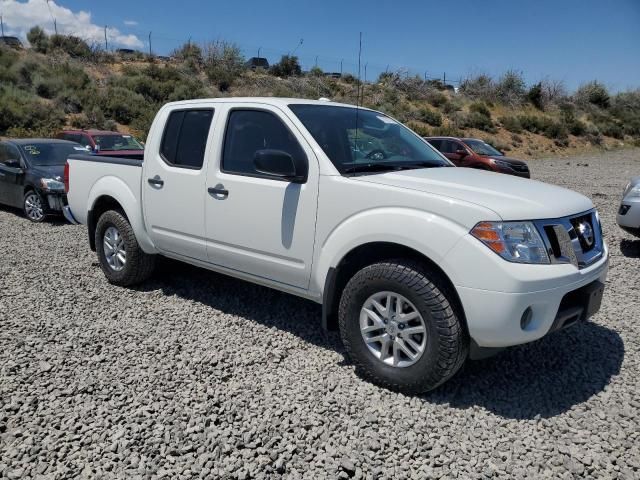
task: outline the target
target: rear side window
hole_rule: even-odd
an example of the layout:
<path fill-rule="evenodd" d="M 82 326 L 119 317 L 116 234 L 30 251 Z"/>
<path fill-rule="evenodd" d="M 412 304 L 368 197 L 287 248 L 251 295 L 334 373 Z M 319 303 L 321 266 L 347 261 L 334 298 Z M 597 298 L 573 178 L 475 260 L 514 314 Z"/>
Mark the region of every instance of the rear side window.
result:
<path fill-rule="evenodd" d="M 291 155 L 295 163 L 306 162 L 306 157 L 299 143 L 281 120 L 275 115 L 267 111 L 255 110 L 232 110 L 229 115 L 224 144 L 222 164 L 222 170 L 226 172 L 258 176 L 265 176 L 256 171 L 253 162 L 256 151 L 267 149 L 281 150 Z"/>
<path fill-rule="evenodd" d="M 213 116 L 213 109 L 205 110 L 184 110 L 171 112 L 166 124 L 160 150 L 161 155 L 165 161 L 173 166 L 196 169 L 200 169 L 203 164 L 208 134 Z"/>
<path fill-rule="evenodd" d="M 429 139 L 428 141 L 432 146 L 438 150 L 442 150 L 441 149 L 442 140 Z"/>

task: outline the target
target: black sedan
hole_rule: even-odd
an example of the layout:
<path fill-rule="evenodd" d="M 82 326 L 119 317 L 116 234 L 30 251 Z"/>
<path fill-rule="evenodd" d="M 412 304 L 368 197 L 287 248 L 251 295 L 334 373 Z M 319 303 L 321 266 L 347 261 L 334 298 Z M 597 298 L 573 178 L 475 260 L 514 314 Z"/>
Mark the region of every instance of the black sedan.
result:
<path fill-rule="evenodd" d="M 69 155 L 87 152 L 84 147 L 76 143 L 68 141 L 47 139 L 21 139 L 0 141 L 0 203 L 11 206 L 22 208 L 28 219 L 34 222 L 42 222 L 47 214 L 60 213 L 65 201 L 63 178 L 64 165 Z"/>

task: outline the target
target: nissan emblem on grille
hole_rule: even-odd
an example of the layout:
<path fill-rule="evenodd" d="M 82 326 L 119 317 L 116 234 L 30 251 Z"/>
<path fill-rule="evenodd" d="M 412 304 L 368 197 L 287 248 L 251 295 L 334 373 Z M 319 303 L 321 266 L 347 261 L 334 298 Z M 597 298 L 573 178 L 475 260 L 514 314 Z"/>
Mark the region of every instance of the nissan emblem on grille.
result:
<path fill-rule="evenodd" d="M 588 221 L 582 221 L 578 226 L 578 233 L 588 247 L 590 248 L 593 246 L 595 239 L 593 228 L 591 226 Z"/>

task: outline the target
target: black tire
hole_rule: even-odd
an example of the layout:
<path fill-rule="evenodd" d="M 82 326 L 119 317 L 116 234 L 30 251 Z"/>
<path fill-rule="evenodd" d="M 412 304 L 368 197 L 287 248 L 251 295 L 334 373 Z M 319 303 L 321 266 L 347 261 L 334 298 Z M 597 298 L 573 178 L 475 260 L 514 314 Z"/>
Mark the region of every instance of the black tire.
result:
<path fill-rule="evenodd" d="M 121 286 L 129 286 L 143 282 L 152 275 L 155 265 L 155 255 L 147 254 L 140 248 L 130 223 L 122 212 L 114 210 L 110 210 L 103 213 L 98 220 L 95 233 L 95 240 L 96 250 L 102 270 L 110 283 Z M 105 232 L 111 227 L 115 227 L 121 236 L 126 254 L 126 262 L 121 270 L 116 270 L 108 263 L 105 251 L 104 242 Z"/>
<path fill-rule="evenodd" d="M 454 297 L 439 274 L 413 261 L 396 259 L 370 265 L 357 272 L 346 285 L 339 305 L 339 326 L 342 339 L 348 355 L 354 364 L 358 373 L 369 381 L 389 389 L 409 394 L 421 393 L 434 389 L 452 377 L 462 366 L 468 355 L 469 339 L 460 313 L 456 311 Z M 412 365 L 402 368 L 385 363 L 371 353 L 360 333 L 360 312 L 366 300 L 372 295 L 382 291 L 391 291 L 403 296 L 413 304 L 424 320 L 427 333 L 425 348 L 420 358 Z"/>
<path fill-rule="evenodd" d="M 47 213 L 45 201 L 39 193 L 35 190 L 29 190 L 24 194 L 23 201 L 23 212 L 27 219 L 35 223 L 40 223 L 44 221 Z M 39 216 L 36 212 L 36 204 L 39 205 Z"/>

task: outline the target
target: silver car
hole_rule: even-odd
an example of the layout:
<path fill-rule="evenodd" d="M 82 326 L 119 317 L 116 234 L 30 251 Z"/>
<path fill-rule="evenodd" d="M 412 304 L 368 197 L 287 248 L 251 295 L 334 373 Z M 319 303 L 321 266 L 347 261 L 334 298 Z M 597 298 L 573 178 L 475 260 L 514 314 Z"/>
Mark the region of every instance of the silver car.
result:
<path fill-rule="evenodd" d="M 640 176 L 632 178 L 628 185 L 624 188 L 623 197 L 617 215 L 617 222 L 620 227 L 626 231 L 636 236 L 640 237 Z"/>

